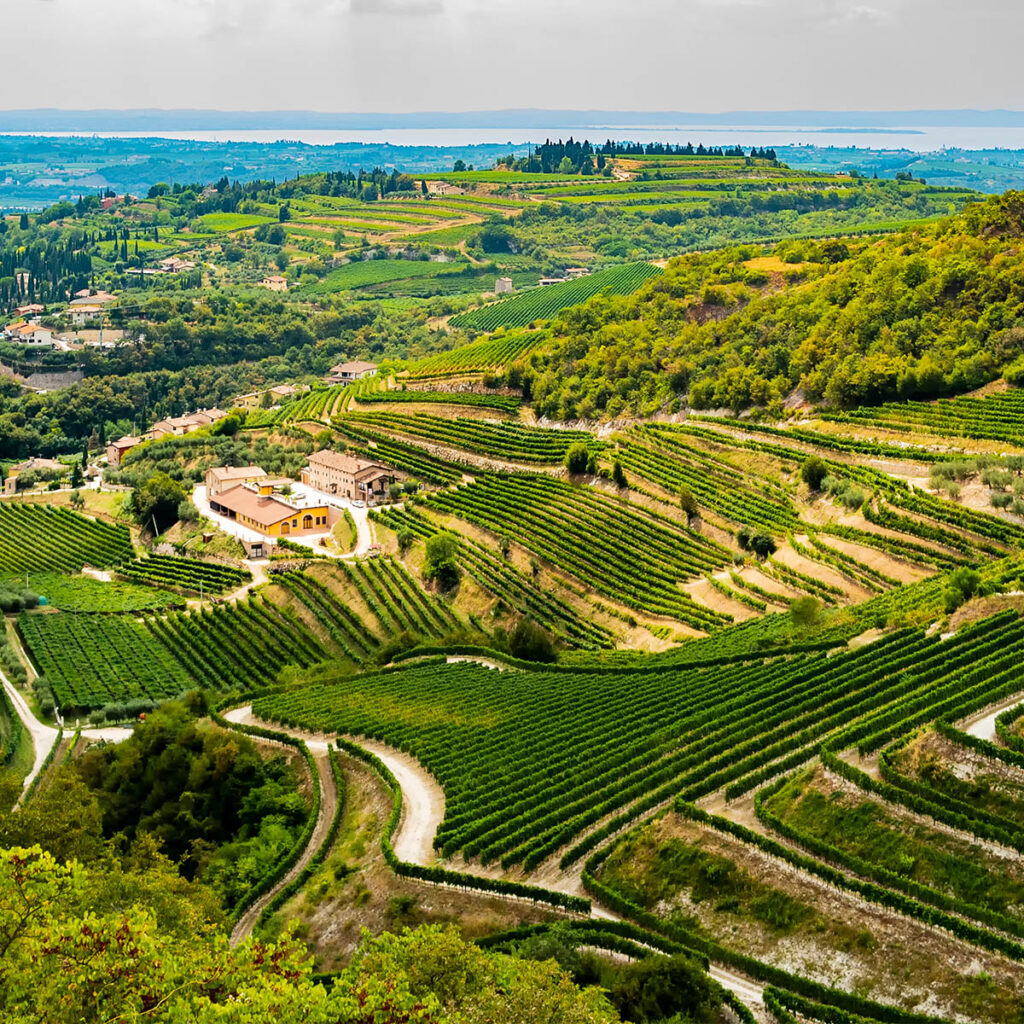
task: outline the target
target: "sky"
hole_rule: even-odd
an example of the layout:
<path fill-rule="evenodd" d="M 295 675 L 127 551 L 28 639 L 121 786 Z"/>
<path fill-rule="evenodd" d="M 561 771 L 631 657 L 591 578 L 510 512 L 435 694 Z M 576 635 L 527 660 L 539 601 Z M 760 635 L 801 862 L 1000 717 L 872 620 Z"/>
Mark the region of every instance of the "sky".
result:
<path fill-rule="evenodd" d="M 143 107 L 354 112 L 537 108 L 699 111 L 815 109 L 1024 108 L 1024 76 L 1020 72 L 1019 42 L 1024 35 L 1024 5 L 1018 0 L 555 0 L 5 0 L 0 27 L 9 46 L 44 55 L 31 74 L 8 74 L 0 91 L 0 109 L 56 107 L 75 109 Z"/>

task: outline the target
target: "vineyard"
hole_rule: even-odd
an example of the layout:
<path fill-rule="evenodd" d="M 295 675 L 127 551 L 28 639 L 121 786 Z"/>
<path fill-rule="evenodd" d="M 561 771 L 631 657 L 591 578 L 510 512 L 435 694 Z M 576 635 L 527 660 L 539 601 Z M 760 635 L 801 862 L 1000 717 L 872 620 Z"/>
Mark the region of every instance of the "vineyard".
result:
<path fill-rule="evenodd" d="M 909 401 L 855 409 L 848 412 L 824 412 L 821 418 L 829 421 L 906 433 L 918 432 L 937 436 L 995 440 L 1019 446 L 1024 445 L 1024 390 L 1013 389 L 979 399 L 967 396 L 928 402 Z"/>
<path fill-rule="evenodd" d="M 593 650 L 610 646 L 612 637 L 605 629 L 583 618 L 569 606 L 500 559 L 479 543 L 464 538 L 460 541 L 459 560 L 465 570 L 481 588 L 509 607 L 527 613 L 553 636 L 562 640 L 567 646 Z M 416 537 L 425 539 L 437 533 L 439 528 L 420 512 L 404 509 L 373 512 L 374 519 L 394 531 L 407 530 Z"/>
<path fill-rule="evenodd" d="M 507 422 L 494 422 L 465 418 L 449 419 L 424 413 L 368 412 L 348 415 L 341 425 L 391 431 L 403 436 L 511 462 L 538 463 L 560 463 L 571 445 L 582 442 L 594 453 L 602 450 L 603 444 L 587 432 L 529 427 Z"/>
<path fill-rule="evenodd" d="M 472 373 L 480 373 L 501 368 L 514 361 L 524 357 L 544 339 L 536 333 L 520 332 L 491 338 L 482 338 L 449 351 L 426 357 L 407 364 L 403 372 L 413 379 L 451 376 Z"/>
<path fill-rule="evenodd" d="M 163 555 L 151 555 L 120 566 L 117 571 L 118 575 L 127 579 L 163 587 L 184 593 L 214 595 L 234 590 L 253 579 L 249 570 L 232 565 Z"/>
<path fill-rule="evenodd" d="M 53 573 L 26 574 L 29 588 L 46 599 L 47 605 L 69 612 L 133 612 L 159 608 L 183 608 L 186 600 L 173 594 L 142 585 L 115 580 L 107 582 L 84 576 L 70 576 Z M 25 583 L 25 577 L 21 577 L 14 582 Z"/>
<path fill-rule="evenodd" d="M 869 750 L 942 715 L 966 713 L 1020 687 L 1013 667 L 1024 647 L 1024 623 L 1012 613 L 976 624 L 947 641 L 912 630 L 899 631 L 858 650 L 834 655 L 804 654 L 769 663 L 756 658 L 720 666 L 693 664 L 686 668 L 638 669 L 609 674 L 528 672 L 510 682 L 484 670 L 463 666 L 433 665 L 385 674 L 340 679 L 257 700 L 259 716 L 309 729 L 370 736 L 413 753 L 446 789 L 446 815 L 434 842 L 439 851 L 530 868 L 563 851 L 566 864 L 580 857 L 595 841 L 594 825 L 630 819 L 680 795 L 690 802 L 727 786 L 737 796 L 763 779 L 811 760 L 826 740 L 840 736 Z M 396 698 L 404 709 L 400 717 L 392 712 Z"/>
<path fill-rule="evenodd" d="M 0 574 L 49 571 L 77 573 L 86 564 L 99 568 L 108 568 L 132 558 L 134 553 L 127 528 L 92 519 L 58 506 L 1 502 L 0 507 Z"/>
<path fill-rule="evenodd" d="M 424 501 L 427 508 L 455 516 L 500 535 L 507 535 L 559 569 L 576 576 L 597 591 L 638 611 L 669 617 L 701 629 L 715 629 L 729 619 L 702 606 L 678 588 L 680 583 L 721 567 L 731 560 L 729 553 L 714 542 L 629 505 L 553 479 L 528 476 L 487 476 L 468 486 L 433 495 Z"/>
<path fill-rule="evenodd" d="M 492 394 L 463 391 L 431 391 L 400 388 L 384 391 L 371 392 L 358 398 L 359 404 L 390 403 L 416 403 L 437 405 L 462 406 L 491 409 L 504 413 L 513 414 L 517 413 L 522 403 L 521 397 L 512 395 Z"/>
<path fill-rule="evenodd" d="M 325 659 L 326 653 L 311 635 L 287 614 L 258 599 L 200 611 L 134 619 L 123 615 L 21 614 L 17 626 L 34 663 L 51 687 L 60 707 L 88 709 L 133 699 L 162 700 L 196 687 L 244 692 L 270 683 L 288 666 L 308 667 Z"/>
<path fill-rule="evenodd" d="M 580 304 L 605 291 L 614 295 L 630 295 L 650 279 L 659 275 L 662 271 L 654 265 L 642 262 L 621 265 L 591 274 L 569 282 L 544 286 L 478 309 L 460 314 L 451 320 L 451 326 L 489 332 L 502 328 L 525 327 L 537 321 L 551 319 L 564 309 Z"/>

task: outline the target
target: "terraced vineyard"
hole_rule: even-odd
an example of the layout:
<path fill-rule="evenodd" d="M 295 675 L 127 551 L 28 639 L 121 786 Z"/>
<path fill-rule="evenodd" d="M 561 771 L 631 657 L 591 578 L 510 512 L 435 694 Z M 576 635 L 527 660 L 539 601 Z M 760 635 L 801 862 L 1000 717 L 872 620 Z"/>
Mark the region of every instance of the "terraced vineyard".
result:
<path fill-rule="evenodd" d="M 554 566 L 576 576 L 601 593 L 639 611 L 672 618 L 700 629 L 715 629 L 729 619 L 700 605 L 678 588 L 680 583 L 715 570 L 732 559 L 728 552 L 714 542 L 626 504 L 553 479 L 529 476 L 487 476 L 468 486 L 430 496 L 425 503 L 428 508 L 460 518 L 498 534 L 511 537 Z"/>
<path fill-rule="evenodd" d="M 62 507 L 6 501 L 0 503 L 0 574 L 48 571 L 77 573 L 86 563 L 98 568 L 109 568 L 132 558 L 134 554 L 127 528 L 83 516 Z"/>
<path fill-rule="evenodd" d="M 517 396 L 460 391 L 432 391 L 405 389 L 400 388 L 386 391 L 378 391 L 363 395 L 358 400 L 360 404 L 391 403 L 409 403 L 432 404 L 493 409 L 502 412 L 512 414 L 518 412 L 523 400 Z"/>
<path fill-rule="evenodd" d="M 612 674 L 529 672 L 507 679 L 467 666 L 432 665 L 394 673 L 345 678 L 259 699 L 255 707 L 259 716 L 311 729 L 371 736 L 412 752 L 446 789 L 446 815 L 434 842 L 439 850 L 531 869 L 578 840 L 594 826 L 629 807 L 630 817 L 680 795 L 691 801 L 731 784 L 733 792 L 755 784 L 767 764 L 774 774 L 810 759 L 829 736 L 863 737 L 869 746 L 941 715 L 968 711 L 1020 686 L 1012 665 L 1024 648 L 1024 623 L 1014 614 L 979 623 L 946 642 L 918 631 L 899 631 L 858 650 L 834 655 L 804 654 L 773 662 L 752 659 L 722 666 L 644 668 Z M 573 861 L 594 841 L 592 837 L 565 856 Z M 405 711 L 394 715 L 396 698 Z"/>
<path fill-rule="evenodd" d="M 389 431 L 411 438 L 512 462 L 537 463 L 557 463 L 563 460 L 567 451 L 573 444 L 583 443 L 596 454 L 604 445 L 587 432 L 528 427 L 508 422 L 497 423 L 465 418 L 448 419 L 424 413 L 369 412 L 348 415 L 343 424 Z"/>
<path fill-rule="evenodd" d="M 485 546 L 463 537 L 460 541 L 459 561 L 472 578 L 485 590 L 509 607 L 528 614 L 550 633 L 572 647 L 600 649 L 611 645 L 612 637 L 608 631 L 582 617 L 569 606 L 550 593 L 538 587 L 534 582 L 494 555 Z M 438 532 L 438 527 L 422 514 L 408 509 L 388 510 L 370 513 L 376 520 L 396 532 L 405 529 L 417 537 L 425 539 Z"/>
<path fill-rule="evenodd" d="M 491 332 L 499 328 L 524 327 L 536 321 L 551 319 L 564 309 L 580 304 L 605 291 L 614 295 L 630 295 L 662 270 L 649 263 L 637 262 L 614 267 L 563 283 L 544 286 L 478 309 L 466 312 L 452 318 L 451 326 Z"/>
<path fill-rule="evenodd" d="M 1005 392 L 978 398 L 963 396 L 931 402 L 909 401 L 855 409 L 848 412 L 830 412 L 821 414 L 823 419 L 860 426 L 881 428 L 902 433 L 918 432 L 938 436 L 998 440 L 1018 446 L 1024 445 L 1024 390 L 1011 389 Z"/>
<path fill-rule="evenodd" d="M 799 516 L 789 497 L 778 488 L 770 489 L 766 483 L 760 490 L 752 485 L 747 474 L 724 459 L 715 459 L 692 444 L 688 444 L 669 428 L 652 427 L 638 428 L 636 433 L 639 443 L 631 442 L 617 452 L 617 457 L 625 470 L 656 483 L 673 495 L 684 486 L 690 489 L 700 507 L 709 509 L 725 519 L 778 534 L 794 528 L 799 522 Z"/>
<path fill-rule="evenodd" d="M 150 555 L 118 567 L 118 575 L 128 579 L 153 584 L 186 593 L 215 595 L 234 590 L 253 579 L 249 570 L 234 565 L 161 555 Z"/>
<path fill-rule="evenodd" d="M 519 332 L 492 338 L 482 338 L 449 351 L 426 357 L 408 364 L 403 372 L 411 378 L 431 378 L 484 372 L 501 368 L 523 357 L 543 340 L 537 333 Z"/>
<path fill-rule="evenodd" d="M 320 645 L 292 619 L 265 602 L 253 600 L 196 612 L 147 617 L 137 620 L 123 615 L 41 614 L 22 613 L 17 627 L 35 664 L 50 685 L 60 708 L 87 709 L 138 698 L 156 701 L 172 697 L 194 687 L 244 692 L 271 683 L 286 665 L 307 667 L 327 657 Z"/>

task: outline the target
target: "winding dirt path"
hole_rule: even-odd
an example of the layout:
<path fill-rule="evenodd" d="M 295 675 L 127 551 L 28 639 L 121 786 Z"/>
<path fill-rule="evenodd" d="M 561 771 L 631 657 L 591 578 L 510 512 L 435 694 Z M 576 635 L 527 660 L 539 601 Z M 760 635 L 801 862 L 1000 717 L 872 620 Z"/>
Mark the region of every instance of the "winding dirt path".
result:
<path fill-rule="evenodd" d="M 444 816 L 445 800 L 442 788 L 414 757 L 379 742 L 361 737 L 346 737 L 378 757 L 393 774 L 402 791 L 402 817 L 392 841 L 395 853 L 401 860 L 424 866 L 437 862 L 432 840 Z M 262 721 L 253 715 L 251 704 L 226 712 L 225 717 L 233 723 L 259 725 L 304 740 L 317 760 L 321 791 L 321 816 L 309 844 L 291 871 L 269 892 L 254 903 L 238 922 L 230 938 L 233 945 L 243 940 L 251 931 L 263 910 L 276 894 L 310 862 L 325 840 L 338 802 L 327 758 L 330 737 L 286 728 L 276 723 Z M 762 985 L 721 965 L 711 964 L 709 973 L 722 986 L 732 992 L 761 1019 L 763 1019 Z M 563 876 L 556 884 L 543 883 L 556 890 L 578 895 L 583 893 L 580 869 Z M 620 916 L 592 902 L 591 917 L 611 921 L 623 920 Z M 487 667 L 508 668 L 495 662 Z"/>
<path fill-rule="evenodd" d="M 252 903 L 242 915 L 232 930 L 230 941 L 232 946 L 237 945 L 249 936 L 265 909 L 281 890 L 296 878 L 310 863 L 328 838 L 331 826 L 338 809 L 338 794 L 328 754 L 329 745 L 326 739 L 310 739 L 303 737 L 318 769 L 315 782 L 320 792 L 319 812 L 314 830 L 306 847 L 286 874 L 269 890 Z M 234 724 L 262 724 L 252 714 L 251 704 L 228 712 L 224 717 Z"/>
<path fill-rule="evenodd" d="M 1002 702 L 993 709 L 989 708 L 969 717 L 962 722 L 960 727 L 971 736 L 992 742 L 996 742 L 996 718 L 1002 713 L 1015 707 L 1024 702 L 1024 698 L 1018 694 Z"/>

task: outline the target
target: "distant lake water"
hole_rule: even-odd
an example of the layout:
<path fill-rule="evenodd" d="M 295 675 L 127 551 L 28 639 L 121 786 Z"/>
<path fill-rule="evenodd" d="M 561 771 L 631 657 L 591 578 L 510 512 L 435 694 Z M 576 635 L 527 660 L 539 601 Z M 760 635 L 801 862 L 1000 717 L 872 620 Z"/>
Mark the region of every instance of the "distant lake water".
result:
<path fill-rule="evenodd" d="M 324 147 L 342 143 L 387 143 L 403 146 L 467 146 L 480 143 L 518 145 L 542 142 L 547 138 L 587 138 L 593 141 L 609 138 L 642 142 L 665 142 L 711 146 L 743 145 L 777 147 L 799 145 L 896 149 L 931 152 L 944 148 L 975 150 L 995 148 L 1024 149 L 1024 127 L 918 127 L 911 125 L 894 129 L 850 128 L 798 128 L 767 125 L 761 126 L 619 126 L 607 124 L 586 127 L 550 128 L 425 128 L 366 130 L 283 129 L 258 131 L 240 130 L 207 131 L 21 132 L 0 132 L 0 135 L 35 135 L 49 137 L 158 138 L 207 142 L 266 143 L 289 141 Z"/>

